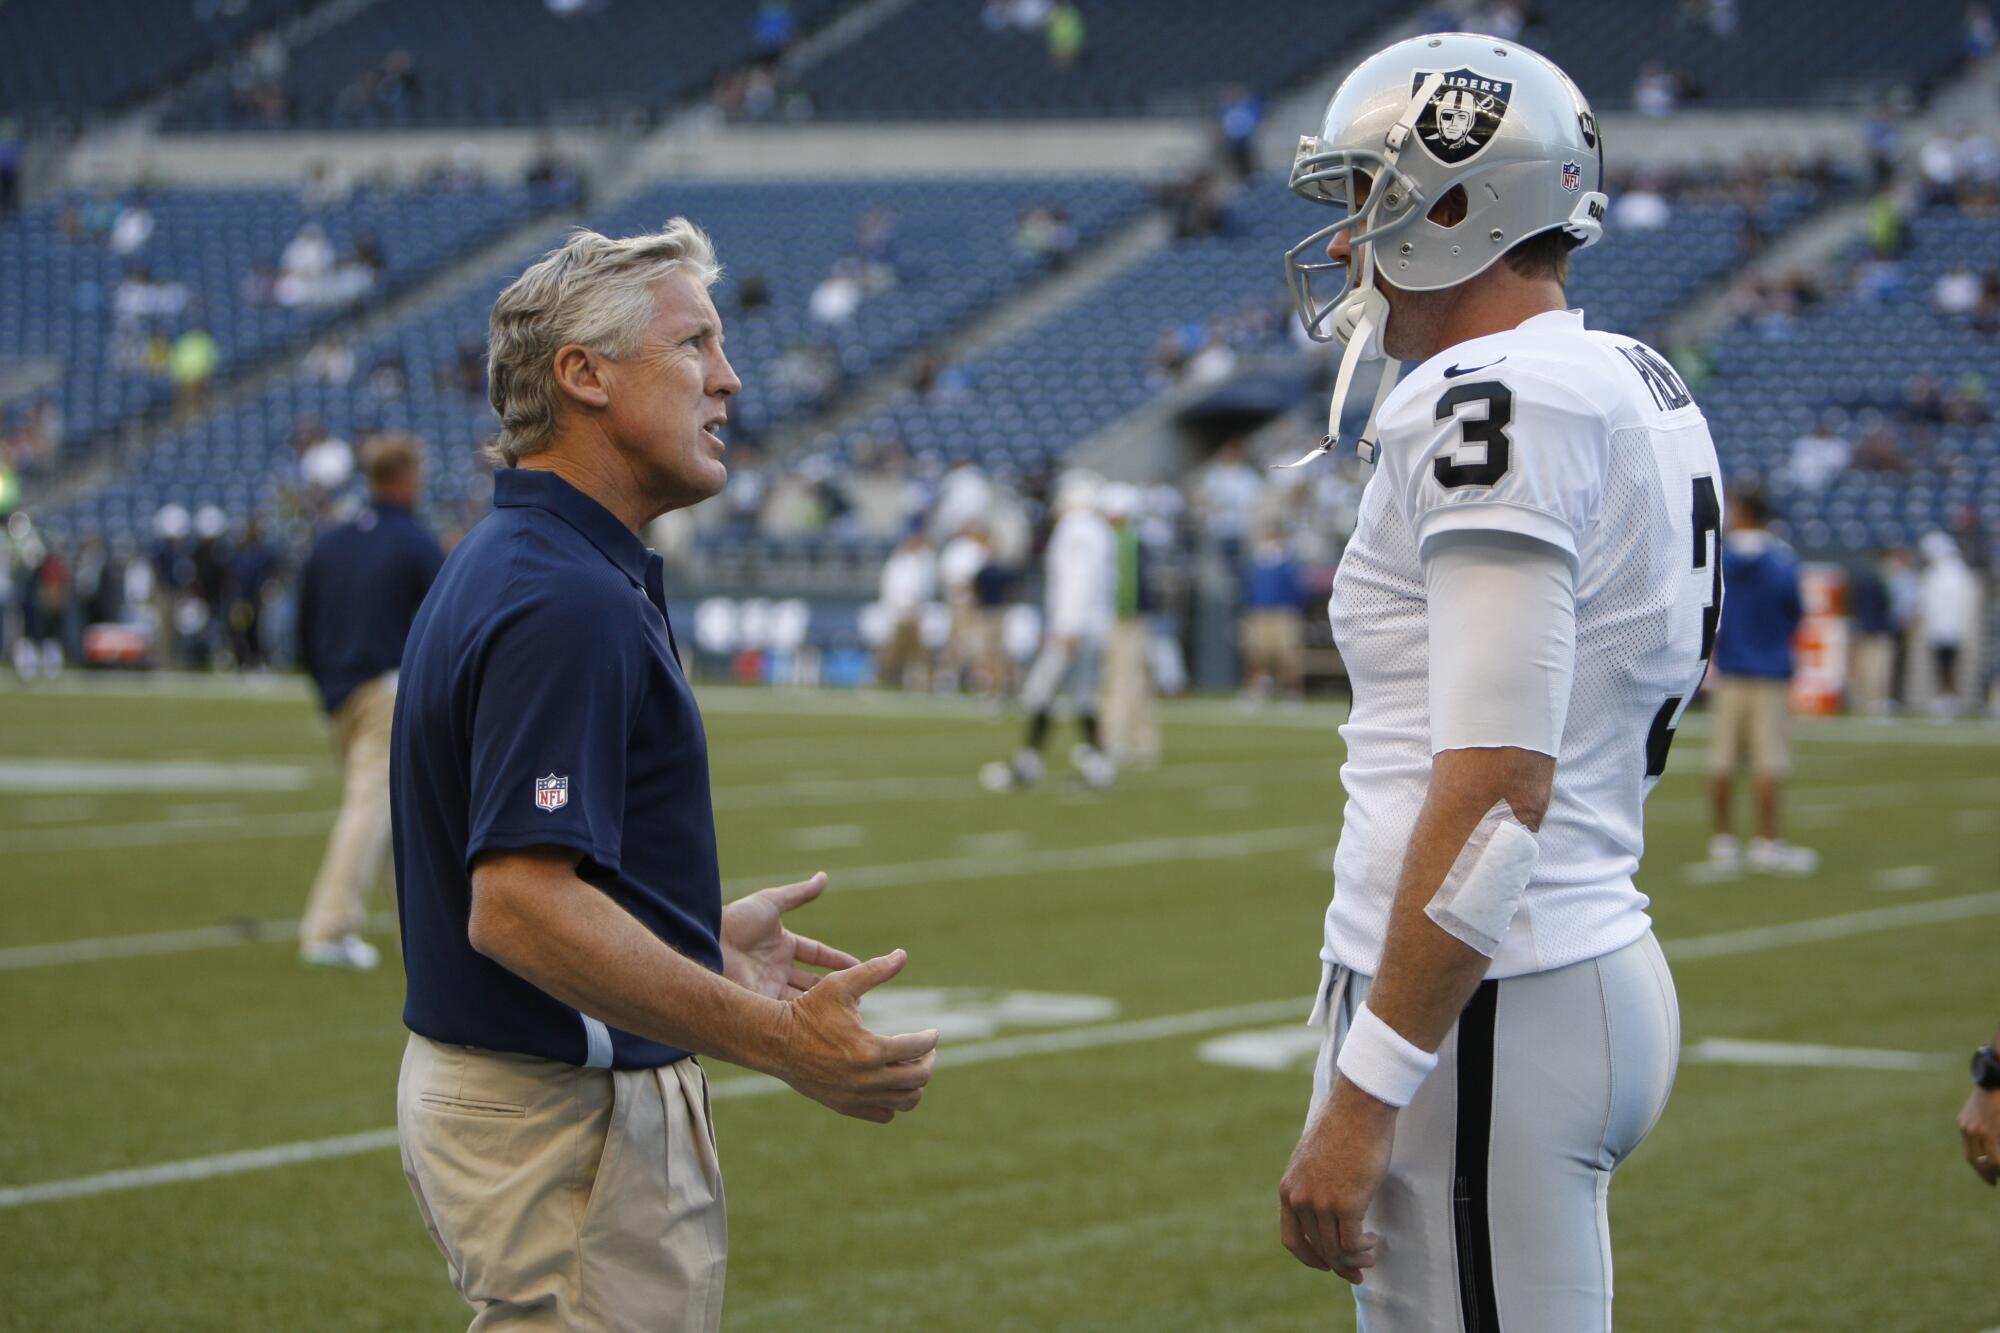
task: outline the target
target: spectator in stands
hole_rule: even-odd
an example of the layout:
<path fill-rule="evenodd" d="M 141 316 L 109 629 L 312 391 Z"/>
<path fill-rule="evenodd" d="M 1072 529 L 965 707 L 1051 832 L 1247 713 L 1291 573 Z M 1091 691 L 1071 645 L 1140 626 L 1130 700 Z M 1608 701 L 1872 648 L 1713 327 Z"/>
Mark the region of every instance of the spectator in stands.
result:
<path fill-rule="evenodd" d="M 768 278 L 760 271 L 753 270 L 745 274 L 736 284 L 736 305 L 738 313 L 746 316 L 768 307 L 772 302 L 772 294 Z"/>
<path fill-rule="evenodd" d="M 1073 69 L 1083 61 L 1086 44 L 1086 25 L 1080 9 L 1068 0 L 1058 0 L 1049 11 L 1045 32 L 1050 63 L 1056 69 Z"/>
<path fill-rule="evenodd" d="M 1875 420 L 1864 429 L 1854 448 L 1848 465 L 1855 471 L 1894 474 L 1906 473 L 1909 466 L 1895 432 L 1886 422 Z"/>
<path fill-rule="evenodd" d="M 1918 588 L 1920 625 L 1933 673 L 1933 715 L 1943 720 L 1958 717 L 1962 710 L 1960 669 L 1964 648 L 1971 631 L 1978 591 L 1976 580 L 1966 564 L 1957 542 L 1945 532 L 1931 531 L 1919 541 L 1924 562 Z"/>
<path fill-rule="evenodd" d="M 352 378 L 356 368 L 356 358 L 350 345 L 339 334 L 329 333 L 316 340 L 302 363 L 302 368 L 308 377 L 316 382 L 338 386 L 347 384 Z"/>
<path fill-rule="evenodd" d="M 1897 642 L 1903 627 L 1898 621 L 1885 568 L 1896 553 L 1883 549 L 1850 570 L 1847 600 L 1853 638 L 1849 673 L 1852 684 L 1849 693 L 1849 706 L 1854 713 L 1872 717 L 1886 716 L 1893 710 L 1898 693 L 1894 676 L 1897 659 Z"/>
<path fill-rule="evenodd" d="M 1948 316 L 1970 315 L 1979 304 L 1981 293 L 1981 282 L 1966 260 L 1960 259 L 1942 274 L 1933 286 L 1932 295 L 1933 305 L 1939 313 Z"/>
<path fill-rule="evenodd" d="M 1963 52 L 1967 67 L 1976 66 L 1991 56 L 2000 43 L 2000 28 L 1987 4 L 1975 3 L 1965 6 Z"/>
<path fill-rule="evenodd" d="M 923 612 L 936 595 L 937 563 L 921 525 L 913 522 L 884 565 L 880 578 L 878 602 L 887 617 L 887 629 L 877 655 L 876 676 L 881 687 L 900 690 L 911 684 L 913 675 L 921 677 L 921 688 L 931 687 L 931 663 L 922 632 Z"/>
<path fill-rule="evenodd" d="M 445 557 L 437 542 L 413 516 L 423 485 L 422 445 L 407 436 L 383 436 L 369 443 L 363 458 L 370 502 L 355 518 L 323 534 L 313 546 L 301 575 L 298 614 L 298 659 L 314 681 L 343 770 L 343 804 L 315 878 L 300 929 L 301 957 L 308 964 L 361 971 L 377 966 L 379 952 L 362 938 L 367 895 L 390 868 L 390 743 L 398 667 L 413 620 Z"/>
<path fill-rule="evenodd" d="M 1223 89 L 1217 112 L 1216 130 L 1224 161 L 1238 180 L 1246 179 L 1256 172 L 1256 140 L 1265 116 L 1265 105 L 1262 98 L 1240 84 L 1231 84 Z"/>
<path fill-rule="evenodd" d="M 341 488 L 353 474 L 355 462 L 353 449 L 348 441 L 332 434 L 315 415 L 305 414 L 295 423 L 292 445 L 298 464 L 300 478 L 308 492 L 310 508 L 317 509 L 318 503 Z"/>
<path fill-rule="evenodd" d="M 841 257 L 809 297 L 808 311 L 815 322 L 834 328 L 850 323 L 862 300 L 864 292 L 861 262 L 853 255 Z"/>
<path fill-rule="evenodd" d="M 788 0 L 760 0 L 752 18 L 752 43 L 758 55 L 766 58 L 783 54 L 797 37 L 797 22 Z"/>
<path fill-rule="evenodd" d="M 1668 201 L 1655 182 L 1647 178 L 1635 179 L 1629 188 L 1619 194 L 1611 209 L 1611 222 L 1622 230 L 1646 231 L 1664 228 L 1670 220 L 1672 211 Z"/>
<path fill-rule="evenodd" d="M 1978 298 L 1970 313 L 1970 324 L 1974 330 L 1987 337 L 2000 336 L 2000 267 L 1989 267 L 1982 273 Z"/>
<path fill-rule="evenodd" d="M 1711 797 L 1714 831 L 1709 844 L 1709 867 L 1719 873 L 1733 873 L 1746 865 L 1754 871 L 1793 875 L 1810 873 L 1817 866 L 1817 854 L 1784 841 L 1780 834 L 1780 800 L 1789 767 L 1790 683 L 1794 668 L 1792 638 L 1803 615 L 1797 559 L 1789 546 L 1767 530 L 1771 510 L 1760 491 L 1745 488 L 1732 494 L 1721 554 L 1725 596 L 1715 645 L 1714 732 L 1710 753 Z M 1747 761 L 1755 785 L 1757 834 L 1745 850 L 1733 833 L 1733 784 L 1738 767 Z"/>
<path fill-rule="evenodd" d="M 1635 78 L 1631 91 L 1631 99 L 1635 108 L 1643 115 L 1654 118 L 1663 118 L 1672 114 L 1678 107 L 1681 97 L 1681 82 L 1675 74 L 1657 61 L 1649 61 L 1643 65 Z"/>
<path fill-rule="evenodd" d="M 1848 458 L 1854 457 L 1854 447 L 1843 432 L 1847 416 L 1831 408 L 1822 414 L 1817 428 L 1793 440 L 1790 467 L 1794 484 L 1809 492 L 1824 490 L 1848 465 Z"/>
<path fill-rule="evenodd" d="M 1530 20 L 1528 6 L 1520 0 L 1488 0 L 1476 5 L 1466 14 L 1463 25 L 1456 30 L 1482 34 L 1510 41 L 1518 40 Z"/>
<path fill-rule="evenodd" d="M 1055 205 L 1035 205 L 1024 209 L 1018 215 L 1013 237 L 1013 245 L 1019 253 L 1059 269 L 1067 263 L 1078 242 L 1078 236 L 1067 210 Z"/>
<path fill-rule="evenodd" d="M 19 178 L 23 151 L 23 141 L 16 121 L 10 116 L 0 116 L 0 220 L 6 219 L 18 210 L 20 202 Z"/>
<path fill-rule="evenodd" d="M 459 340 L 452 360 L 437 371 L 437 386 L 456 393 L 472 400 L 484 402 L 487 385 L 486 349 L 483 338 L 475 334 L 468 334 Z"/>
<path fill-rule="evenodd" d="M 280 124 L 286 116 L 289 99 L 283 82 L 288 65 L 288 51 L 282 39 L 274 32 L 266 32 L 252 38 L 230 67 L 231 101 L 236 109 L 267 124 Z"/>
<path fill-rule="evenodd" d="M 221 353 L 217 340 L 204 328 L 198 326 L 184 330 L 172 343 L 167 369 L 173 385 L 175 416 L 184 422 L 205 408 L 214 376 L 220 362 Z"/>
<path fill-rule="evenodd" d="M 1285 545 L 1281 528 L 1269 525 L 1262 530 L 1247 559 L 1239 632 L 1245 694 L 1264 699 L 1280 690 L 1287 699 L 1303 697 L 1303 574 Z"/>

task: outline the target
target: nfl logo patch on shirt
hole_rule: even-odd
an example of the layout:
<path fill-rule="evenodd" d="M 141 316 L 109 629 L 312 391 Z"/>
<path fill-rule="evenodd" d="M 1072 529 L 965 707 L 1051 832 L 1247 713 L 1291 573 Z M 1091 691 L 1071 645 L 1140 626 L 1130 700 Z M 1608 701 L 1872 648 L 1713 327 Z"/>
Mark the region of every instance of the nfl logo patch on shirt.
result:
<path fill-rule="evenodd" d="M 1561 182 L 1564 189 L 1569 192 L 1575 192 L 1580 188 L 1581 168 L 1580 164 L 1574 161 L 1566 161 L 1561 164 Z"/>
<path fill-rule="evenodd" d="M 537 808 L 545 812 L 554 812 L 566 806 L 568 799 L 568 776 L 552 774 L 534 781 L 534 797 Z"/>

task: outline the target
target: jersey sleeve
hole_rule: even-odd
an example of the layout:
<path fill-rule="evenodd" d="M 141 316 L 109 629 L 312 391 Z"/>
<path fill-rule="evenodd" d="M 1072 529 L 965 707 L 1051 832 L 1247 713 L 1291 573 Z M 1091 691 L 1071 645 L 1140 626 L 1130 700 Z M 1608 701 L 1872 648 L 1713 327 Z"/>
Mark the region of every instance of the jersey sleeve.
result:
<path fill-rule="evenodd" d="M 1426 376 L 1421 382 L 1399 387 L 1397 407 L 1383 434 L 1384 458 L 1395 474 L 1398 497 L 1420 550 L 1440 535 L 1462 532 L 1503 532 L 1540 540 L 1576 559 L 1581 534 L 1597 519 L 1609 464 L 1610 428 L 1603 414 L 1580 394 L 1539 369 L 1495 364 L 1474 374 L 1450 378 Z"/>
<path fill-rule="evenodd" d="M 602 597 L 549 594 L 532 595 L 487 638 L 475 664 L 468 791 L 467 869 L 485 853 L 549 846 L 570 849 L 610 870 L 618 870 L 622 851 L 628 738 L 644 691 L 643 644 Z"/>

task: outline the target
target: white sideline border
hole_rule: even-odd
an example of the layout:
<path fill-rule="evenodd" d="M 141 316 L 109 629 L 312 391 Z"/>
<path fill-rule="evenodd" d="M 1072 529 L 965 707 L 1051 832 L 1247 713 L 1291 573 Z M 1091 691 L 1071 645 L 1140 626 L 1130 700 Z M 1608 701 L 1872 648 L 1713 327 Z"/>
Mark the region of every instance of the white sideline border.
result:
<path fill-rule="evenodd" d="M 396 1145 L 396 1131 L 391 1128 L 20 1186 L 0 1188 L 0 1211 L 36 1204 L 210 1178 L 386 1149 Z M 1294 998 L 995 1039 L 939 1049 L 938 1064 L 952 1067 L 1190 1035 L 1225 1028 L 1279 1020 L 1302 1012 L 1302 999 Z M 2000 913 L 2000 890 L 1956 899 L 1910 904 L 1774 926 L 1663 942 L 1669 958 L 1694 959 L 1725 956 L 1800 943 L 1819 942 L 1916 924 L 1929 924 Z M 746 1075 L 712 1083 L 711 1096 L 721 1100 L 776 1092 L 785 1085 L 764 1075 Z"/>

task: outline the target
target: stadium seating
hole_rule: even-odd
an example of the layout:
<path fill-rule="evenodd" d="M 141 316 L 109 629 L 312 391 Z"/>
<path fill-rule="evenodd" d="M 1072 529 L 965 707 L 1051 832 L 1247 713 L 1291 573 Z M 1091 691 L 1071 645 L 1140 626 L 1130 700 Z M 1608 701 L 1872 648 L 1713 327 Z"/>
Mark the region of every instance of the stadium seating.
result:
<path fill-rule="evenodd" d="M 1083 54 L 1072 66 L 1055 66 L 1042 32 L 989 28 L 978 3 L 911 4 L 876 26 L 834 60 L 807 70 L 803 79 L 819 117 L 833 119 L 941 119 L 1001 116 L 1184 115 L 1205 110 L 1225 84 L 1239 84 L 1265 94 L 1291 87 L 1388 22 L 1402 6 L 1383 0 L 1360 0 L 1340 6 L 1302 7 L 1293 0 L 1233 0 L 1229 4 L 1161 5 L 1148 0 L 1092 0 L 1080 7 L 1088 29 Z"/>
<path fill-rule="evenodd" d="M 1531 22 L 1519 39 L 1556 62 L 1587 89 L 1598 111 L 1632 108 L 1634 82 L 1648 64 L 1686 75 L 1694 89 L 1682 102 L 1728 108 L 1862 104 L 1893 85 L 1922 89 L 1948 72 L 1961 56 L 1965 5 L 1959 0 L 1908 0 L 1895 6 L 1893 22 L 1837 18 L 1822 0 L 1762 0 L 1730 6 L 1735 27 L 1725 36 L 1709 28 L 1703 4 L 1607 4 L 1600 0 L 1534 0 Z M 1449 30 L 1460 22 L 1445 12 L 1433 16 L 1431 30 Z"/>
<path fill-rule="evenodd" d="M 114 197 L 67 193 L 0 225 L 0 357 L 57 355 L 65 365 L 60 400 L 69 441 L 88 439 L 116 423 L 165 404 L 171 393 L 166 379 L 140 366 L 130 333 L 124 355 L 118 351 L 117 291 L 129 267 L 143 266 L 153 283 L 184 288 L 185 307 L 141 320 L 134 328 L 171 337 L 189 328 L 204 328 L 218 343 L 219 376 L 298 341 L 339 317 L 338 309 L 247 302 L 243 288 L 260 266 L 275 267 L 285 247 L 309 220 L 318 222 L 337 251 L 372 237 L 385 261 L 369 296 L 393 291 L 489 238 L 562 201 L 542 188 L 485 186 L 457 191 L 361 191 L 310 214 L 294 189 L 187 189 Z M 127 256 L 116 255 L 101 229 L 123 208 L 141 208 L 153 219 L 150 236 Z"/>
<path fill-rule="evenodd" d="M 1202 329 L 1279 303 L 1282 252 L 1328 219 L 1325 213 L 1291 195 L 1279 181 L 1267 180 L 1238 196 L 1223 235 L 1177 242 L 1014 337 L 968 366 L 975 390 L 970 398 L 946 403 L 921 401 L 913 392 L 834 442 L 844 451 L 887 436 L 900 437 L 918 458 L 939 461 L 973 458 L 1006 471 L 1025 471 L 1060 459 L 1077 443 L 1144 404 L 1160 387 L 1147 358 L 1165 328 L 1185 325 L 1190 341 L 1200 341 Z M 1744 210 L 1735 204 L 1680 205 L 1669 229 L 1618 233 L 1573 260 L 1572 295 L 1599 327 L 1647 335 L 1671 309 L 1727 272 L 1739 261 Z M 1250 321 L 1265 329 L 1260 349 L 1297 358 L 1289 342 L 1289 305 L 1280 320 Z M 1805 201 L 1791 196 L 1773 206 L 1772 221 L 1791 216 Z"/>
<path fill-rule="evenodd" d="M 87 8 L 46 0 L 0 4 L 0 112 L 38 123 L 57 117 L 80 119 L 90 112 L 115 109 L 156 90 L 221 55 L 235 43 L 308 7 L 305 0 L 89 0 Z"/>
<path fill-rule="evenodd" d="M 697 7 L 646 0 L 594 0 L 560 16 L 543 0 L 425 0 L 420 4 L 366 7 L 293 50 L 283 79 L 289 107 L 276 121 L 237 108 L 227 87 L 194 92 L 169 116 L 169 127 L 206 130 L 291 128 L 386 129 L 410 127 L 525 126 L 609 123 L 642 116 L 704 92 L 719 73 L 752 59 L 758 52 L 755 23 L 760 0 L 706 0 Z M 838 9 L 841 0 L 793 0 L 789 7 L 798 31 L 808 31 Z M 398 52 L 408 60 L 408 79 L 370 79 Z"/>
<path fill-rule="evenodd" d="M 728 271 L 715 296 L 726 320 L 730 355 L 747 387 L 732 413 L 737 429 L 757 430 L 807 410 L 805 399 L 778 389 L 778 360 L 802 343 L 825 341 L 847 374 L 862 376 L 941 335 L 1041 272 L 1040 263 L 1010 247 L 1010 236 L 1019 210 L 1037 204 L 1063 205 L 1086 241 L 1143 206 L 1144 193 L 1131 183 L 1049 178 L 977 182 L 899 181 L 673 185 L 658 187 L 589 220 L 612 235 L 657 226 L 673 212 L 693 216 L 711 231 L 726 269 L 733 254 L 760 256 L 771 302 L 751 313 L 740 310 L 741 285 L 758 261 Z M 330 385 L 293 374 L 272 384 L 255 400 L 171 434 L 135 468 L 71 511 L 73 521 L 114 534 L 142 531 L 159 505 L 216 503 L 236 519 L 275 508 L 298 471 L 287 446 L 296 420 L 309 413 L 345 439 L 379 428 L 412 430 L 434 445 L 433 494 L 443 506 L 484 498 L 484 471 L 476 450 L 495 425 L 483 398 L 439 382 L 465 340 L 483 338 L 492 297 L 519 269 L 496 270 L 354 349 L 360 372 L 346 385 Z M 858 220 L 879 207 L 896 216 L 887 254 L 900 278 L 893 288 L 864 298 L 849 323 L 833 332 L 815 328 L 806 306 L 815 283 L 853 245 Z M 387 398 L 369 388 L 367 368 L 391 354 L 402 358 L 407 387 Z"/>
<path fill-rule="evenodd" d="M 1978 271 L 2000 264 L 2000 220 L 1967 218 L 1941 208 L 1914 219 L 1898 285 L 1876 301 L 1856 292 L 1807 310 L 1792 324 L 1746 324 L 1727 333 L 1712 351 L 1717 377 L 1701 394 L 1730 477 L 1760 477 L 1768 484 L 1794 543 L 1810 551 L 1907 546 L 1929 529 L 1946 527 L 1966 506 L 1982 516 L 1987 531 L 2000 530 L 2000 424 L 1940 426 L 1930 450 L 1912 452 L 1907 472 L 1847 470 L 1816 494 L 1803 489 L 1788 467 L 1790 443 L 1813 428 L 1829 408 L 1846 413 L 1850 441 L 1865 413 L 1893 414 L 1912 375 L 1929 375 L 1944 391 L 1965 380 L 1989 393 L 2000 358 L 2000 338 L 1976 332 L 1964 318 L 1942 315 L 1932 307 L 1932 285 L 1951 264 L 1962 259 Z M 1850 272 L 1866 257 L 1858 248 L 1846 257 Z"/>

